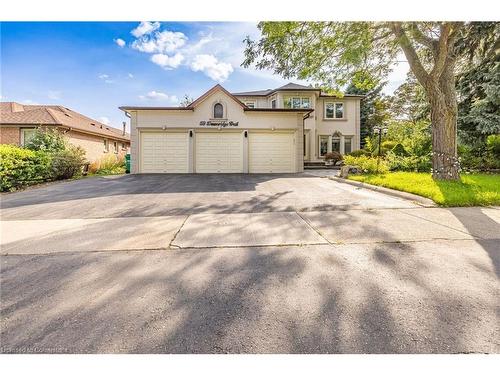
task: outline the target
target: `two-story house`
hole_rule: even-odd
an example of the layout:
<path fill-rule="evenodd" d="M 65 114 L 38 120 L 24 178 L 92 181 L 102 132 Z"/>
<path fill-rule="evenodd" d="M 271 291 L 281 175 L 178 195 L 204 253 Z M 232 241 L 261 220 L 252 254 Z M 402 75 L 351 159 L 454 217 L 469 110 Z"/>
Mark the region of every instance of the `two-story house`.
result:
<path fill-rule="evenodd" d="M 321 161 L 325 154 L 333 150 L 346 153 L 359 148 L 360 137 L 360 96 L 345 95 L 341 98 L 327 95 L 314 88 L 290 83 L 277 89 L 237 93 L 230 93 L 220 85 L 215 86 L 186 107 L 150 107 L 126 106 L 120 107 L 131 120 L 131 173 L 294 173 L 304 171 L 304 161 Z"/>

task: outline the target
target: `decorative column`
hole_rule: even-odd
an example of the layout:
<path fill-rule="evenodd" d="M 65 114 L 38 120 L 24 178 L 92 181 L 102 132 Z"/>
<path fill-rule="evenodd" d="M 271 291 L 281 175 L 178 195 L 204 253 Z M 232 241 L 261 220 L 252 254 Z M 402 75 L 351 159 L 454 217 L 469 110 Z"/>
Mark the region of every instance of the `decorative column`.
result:
<path fill-rule="evenodd" d="M 345 139 L 344 135 L 340 135 L 340 154 L 344 155 L 345 153 Z"/>

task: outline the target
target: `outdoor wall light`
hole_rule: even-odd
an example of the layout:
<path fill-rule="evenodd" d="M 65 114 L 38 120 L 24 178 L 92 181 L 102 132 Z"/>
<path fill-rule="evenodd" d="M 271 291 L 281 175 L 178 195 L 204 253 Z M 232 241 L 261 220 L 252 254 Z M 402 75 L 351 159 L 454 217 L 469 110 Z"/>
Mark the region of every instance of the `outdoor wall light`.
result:
<path fill-rule="evenodd" d="M 162 128 L 164 130 L 166 130 L 166 125 L 163 125 Z"/>
<path fill-rule="evenodd" d="M 247 138 L 248 136 L 248 131 L 245 130 L 244 133 L 244 137 Z"/>
<path fill-rule="evenodd" d="M 189 132 L 189 135 L 192 139 L 193 135 L 193 131 L 191 129 Z"/>

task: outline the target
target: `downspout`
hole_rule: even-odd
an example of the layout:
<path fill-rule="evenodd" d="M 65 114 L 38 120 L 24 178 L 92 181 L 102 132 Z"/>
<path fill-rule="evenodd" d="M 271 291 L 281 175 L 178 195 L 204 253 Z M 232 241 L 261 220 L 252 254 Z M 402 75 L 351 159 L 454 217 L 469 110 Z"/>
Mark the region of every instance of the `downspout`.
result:
<path fill-rule="evenodd" d="M 311 117 L 310 116 L 311 112 L 309 112 L 304 116 L 303 117 L 303 138 L 305 134 L 305 120 L 306 120 Z M 306 150 L 303 150 L 302 155 L 302 163 L 304 166 L 304 155 Z M 302 143 L 302 144 L 304 143 L 303 139 L 299 141 L 303 142 Z"/>

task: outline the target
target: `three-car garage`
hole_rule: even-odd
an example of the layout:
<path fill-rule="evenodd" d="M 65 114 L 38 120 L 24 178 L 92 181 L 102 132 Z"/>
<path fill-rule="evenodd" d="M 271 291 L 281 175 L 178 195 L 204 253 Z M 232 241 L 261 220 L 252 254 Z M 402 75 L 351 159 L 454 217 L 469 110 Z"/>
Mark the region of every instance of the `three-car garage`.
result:
<path fill-rule="evenodd" d="M 139 132 L 140 144 L 140 173 L 295 173 L 295 161 L 296 157 L 295 148 L 295 132 L 289 131 L 269 131 L 235 130 L 221 131 L 217 130 L 209 131 L 182 130 L 174 131 L 146 131 Z"/>
<path fill-rule="evenodd" d="M 120 107 L 131 120 L 131 173 L 294 173 L 303 171 L 303 136 L 304 122 L 313 110 L 308 108 L 256 108 L 247 106 L 219 85 L 217 85 L 186 107 L 142 107 L 132 106 Z"/>

